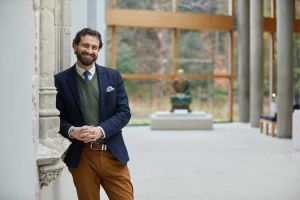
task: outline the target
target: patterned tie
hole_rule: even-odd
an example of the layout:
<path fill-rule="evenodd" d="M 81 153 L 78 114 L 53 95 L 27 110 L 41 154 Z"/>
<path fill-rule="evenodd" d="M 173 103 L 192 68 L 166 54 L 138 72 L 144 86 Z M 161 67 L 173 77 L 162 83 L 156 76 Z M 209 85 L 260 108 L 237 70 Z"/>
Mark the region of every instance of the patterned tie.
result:
<path fill-rule="evenodd" d="M 83 74 L 85 81 L 90 81 L 90 76 L 91 74 L 87 69 Z"/>

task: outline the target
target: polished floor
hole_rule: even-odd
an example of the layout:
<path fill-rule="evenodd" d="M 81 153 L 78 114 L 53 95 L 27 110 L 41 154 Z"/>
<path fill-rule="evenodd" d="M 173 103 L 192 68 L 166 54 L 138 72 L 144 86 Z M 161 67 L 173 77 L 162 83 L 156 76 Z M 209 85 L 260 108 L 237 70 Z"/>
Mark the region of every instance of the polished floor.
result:
<path fill-rule="evenodd" d="M 234 123 L 227 124 L 214 124 L 214 130 L 210 131 L 151 131 L 150 126 L 132 127 L 128 127 L 124 129 L 124 135 L 131 158 L 129 164 L 135 189 L 135 200 L 141 200 L 259 200 L 300 200 L 300 152 L 292 149 L 292 139 L 280 139 L 260 134 L 258 128 L 250 128 L 250 124 Z"/>
<path fill-rule="evenodd" d="M 227 123 L 225 124 L 214 124 L 213 131 L 151 131 L 150 126 L 137 126 L 127 127 L 123 130 L 125 139 L 131 158 L 129 163 L 135 191 L 135 200 L 300 200 L 300 151 L 293 150 L 292 139 L 280 139 L 260 134 L 259 128 L 251 128 L 249 124 L 237 123 Z M 47 200 L 55 200 L 76 199 L 76 192 L 70 175 L 67 169 L 62 172 L 61 178 L 56 180 L 48 187 L 43 188 L 43 192 L 40 199 Z M 101 200 L 108 200 L 102 189 Z"/>

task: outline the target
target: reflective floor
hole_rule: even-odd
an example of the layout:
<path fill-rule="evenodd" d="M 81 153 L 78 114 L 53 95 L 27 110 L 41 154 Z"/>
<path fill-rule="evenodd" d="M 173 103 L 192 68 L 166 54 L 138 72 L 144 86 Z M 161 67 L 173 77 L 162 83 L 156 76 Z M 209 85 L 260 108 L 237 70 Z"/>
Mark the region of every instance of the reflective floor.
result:
<path fill-rule="evenodd" d="M 124 129 L 124 135 L 131 159 L 129 163 L 135 190 L 135 199 L 140 200 L 249 200 L 300 200 L 300 152 L 292 149 L 292 139 L 280 139 L 260 134 L 259 128 L 250 128 L 250 124 L 234 123 L 227 124 L 214 124 L 214 131 L 151 131 L 149 126 L 134 127 L 128 127 Z"/>

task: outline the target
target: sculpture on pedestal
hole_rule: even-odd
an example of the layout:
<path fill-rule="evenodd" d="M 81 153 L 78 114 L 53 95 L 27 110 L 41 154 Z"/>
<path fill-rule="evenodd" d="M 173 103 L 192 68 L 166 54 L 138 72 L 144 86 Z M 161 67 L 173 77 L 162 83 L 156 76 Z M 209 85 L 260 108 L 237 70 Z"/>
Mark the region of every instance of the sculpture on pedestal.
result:
<path fill-rule="evenodd" d="M 175 94 L 170 97 L 171 101 L 172 107 L 171 111 L 174 112 L 175 109 L 184 109 L 188 111 L 189 112 L 191 112 L 190 107 L 192 100 L 190 93 L 190 85 L 188 81 L 182 75 L 184 74 L 184 70 L 183 69 L 179 69 L 177 73 L 178 73 L 178 77 L 174 80 L 173 85 L 172 85 L 175 92 Z"/>

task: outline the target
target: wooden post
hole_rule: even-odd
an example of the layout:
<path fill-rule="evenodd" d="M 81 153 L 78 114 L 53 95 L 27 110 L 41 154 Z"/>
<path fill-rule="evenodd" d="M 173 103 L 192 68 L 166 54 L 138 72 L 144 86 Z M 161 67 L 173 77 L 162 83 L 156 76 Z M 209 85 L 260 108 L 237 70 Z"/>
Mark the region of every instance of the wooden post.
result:
<path fill-rule="evenodd" d="M 233 121 L 234 105 L 234 69 L 234 30 L 232 30 L 228 33 L 230 33 L 230 80 L 229 78 L 230 82 L 230 104 L 229 119 L 231 122 Z M 234 14 L 234 0 L 231 0 L 230 3 L 229 15 L 233 16 Z"/>
<path fill-rule="evenodd" d="M 175 28 L 173 30 L 173 45 L 174 43 L 173 50 L 173 72 L 174 76 L 177 76 L 178 64 L 178 44 L 177 46 L 178 42 L 178 30 L 179 29 Z M 178 4 L 178 0 L 173 0 L 172 3 L 172 10 L 175 14 L 177 12 Z"/>
<path fill-rule="evenodd" d="M 116 26 L 114 25 L 112 26 L 111 27 L 112 34 L 111 43 L 111 52 L 112 50 L 111 55 L 112 55 L 111 59 L 111 62 L 112 68 L 116 69 L 117 67 L 117 63 L 116 46 Z M 112 0 L 112 8 L 116 8 L 117 0 Z"/>

